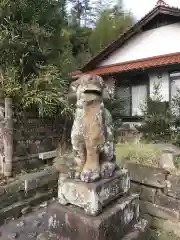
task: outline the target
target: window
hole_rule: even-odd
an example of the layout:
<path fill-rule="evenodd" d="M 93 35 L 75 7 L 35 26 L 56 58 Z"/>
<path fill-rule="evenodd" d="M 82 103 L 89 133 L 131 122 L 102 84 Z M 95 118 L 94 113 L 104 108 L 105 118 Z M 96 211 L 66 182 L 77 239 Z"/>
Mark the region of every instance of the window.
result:
<path fill-rule="evenodd" d="M 120 100 L 120 106 L 119 108 L 122 114 L 122 116 L 141 116 L 143 115 L 142 111 L 142 107 L 146 100 L 147 94 L 147 85 L 143 85 L 125 86 L 118 87 L 116 91 L 116 93 L 118 97 Z"/>
<path fill-rule="evenodd" d="M 129 86 L 123 86 L 125 87 L 121 86 L 123 87 L 118 87 L 116 91 L 116 94 L 119 99 L 119 106 L 120 104 L 119 108 L 121 112 L 122 116 L 130 116 L 131 108 L 131 90 Z"/>
<path fill-rule="evenodd" d="M 138 85 L 136 86 L 132 86 L 132 116 L 143 116 L 142 108 L 145 103 L 147 95 L 147 86 L 145 85 Z"/>
<path fill-rule="evenodd" d="M 176 106 L 173 105 L 172 101 L 174 97 L 178 94 L 178 90 L 180 90 L 180 72 L 172 72 L 174 73 L 170 73 L 170 89 L 171 105 L 171 109 L 174 114 L 175 114 L 177 113 L 178 115 L 179 109 L 176 109 Z"/>
<path fill-rule="evenodd" d="M 174 72 L 176 73 L 171 73 L 170 76 L 171 90 L 171 99 L 172 101 L 173 97 L 177 95 L 178 91 L 179 88 L 180 90 L 180 72 Z"/>

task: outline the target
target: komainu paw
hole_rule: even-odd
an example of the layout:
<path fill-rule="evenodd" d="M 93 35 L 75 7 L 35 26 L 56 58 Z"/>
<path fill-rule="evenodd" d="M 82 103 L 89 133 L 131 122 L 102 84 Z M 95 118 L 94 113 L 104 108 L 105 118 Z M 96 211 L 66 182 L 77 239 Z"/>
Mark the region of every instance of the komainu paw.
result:
<path fill-rule="evenodd" d="M 101 177 L 104 178 L 108 178 L 112 177 L 114 172 L 116 168 L 116 163 L 112 162 L 106 162 L 102 164 L 101 167 Z"/>
<path fill-rule="evenodd" d="M 97 169 L 88 169 L 90 170 L 86 170 L 82 171 L 81 176 L 81 180 L 85 182 L 91 182 L 95 181 L 100 178 L 100 171 Z"/>

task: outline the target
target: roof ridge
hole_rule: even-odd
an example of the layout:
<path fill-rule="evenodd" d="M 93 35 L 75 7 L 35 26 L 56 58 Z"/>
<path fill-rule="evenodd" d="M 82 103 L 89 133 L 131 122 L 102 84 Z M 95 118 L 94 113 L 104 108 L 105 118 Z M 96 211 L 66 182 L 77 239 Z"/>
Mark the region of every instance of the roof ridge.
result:
<path fill-rule="evenodd" d="M 168 4 L 163 0 L 158 0 L 156 4 L 156 6 L 169 6 L 169 4 Z"/>
<path fill-rule="evenodd" d="M 109 65 L 108 66 L 110 67 L 115 66 L 130 64 L 134 63 L 139 62 L 149 61 L 159 59 L 163 57 L 163 58 L 165 57 L 167 58 L 176 56 L 180 56 L 180 52 L 175 52 L 173 53 L 164 54 L 160 55 L 157 55 L 149 57 L 142 58 L 138 59 L 131 60 L 122 62 Z M 106 66 L 102 66 L 98 68 L 95 69 L 102 69 L 108 67 Z"/>

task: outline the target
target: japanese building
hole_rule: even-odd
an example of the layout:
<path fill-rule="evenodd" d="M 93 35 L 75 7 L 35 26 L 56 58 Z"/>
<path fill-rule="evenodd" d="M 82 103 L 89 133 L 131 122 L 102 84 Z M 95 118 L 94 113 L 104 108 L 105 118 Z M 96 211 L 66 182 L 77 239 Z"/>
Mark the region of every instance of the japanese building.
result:
<path fill-rule="evenodd" d="M 167 5 L 164 1 L 160 0 L 152 10 L 126 32 L 100 52 L 100 53 L 88 62 L 80 71 L 72 73 L 77 76 L 88 73 L 92 74 L 101 75 L 108 85 L 111 87 L 115 86 L 117 96 L 123 99 L 124 109 L 122 112 L 122 118 L 126 121 L 136 122 L 143 117 L 141 107 L 147 96 L 152 96 L 154 89 L 154 83 L 161 83 L 161 93 L 163 97 L 162 101 L 171 102 L 172 98 L 176 93 L 179 86 L 180 88 L 180 9 Z"/>

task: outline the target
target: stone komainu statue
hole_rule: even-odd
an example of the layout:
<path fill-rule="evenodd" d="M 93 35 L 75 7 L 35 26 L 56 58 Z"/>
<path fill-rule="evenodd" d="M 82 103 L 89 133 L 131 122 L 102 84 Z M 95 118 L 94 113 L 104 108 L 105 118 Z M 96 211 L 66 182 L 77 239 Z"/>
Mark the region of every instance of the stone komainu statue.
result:
<path fill-rule="evenodd" d="M 114 145 L 114 136 L 112 122 L 112 118 L 110 112 L 104 107 L 103 98 L 108 96 L 108 92 L 103 79 L 99 76 L 84 75 L 77 80 L 71 83 L 70 87 L 69 96 L 71 99 L 75 94 L 76 98 L 76 108 L 74 121 L 71 133 L 71 139 L 73 150 L 74 156 L 74 160 L 76 164 L 76 177 L 80 178 L 83 182 L 92 182 L 100 178 L 107 178 L 113 175 L 113 173 L 116 167 Z"/>

